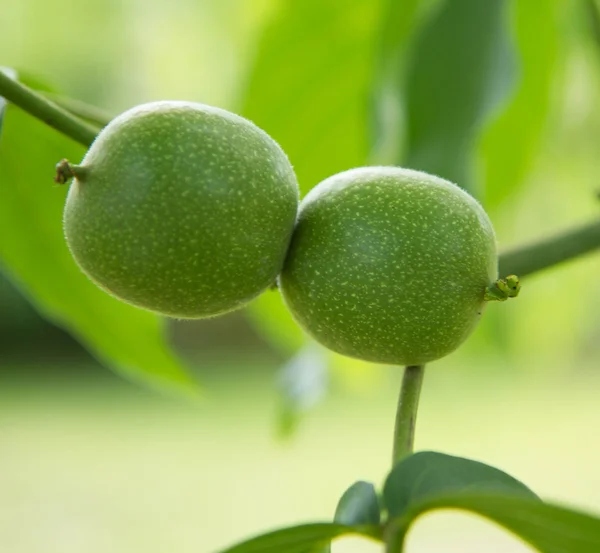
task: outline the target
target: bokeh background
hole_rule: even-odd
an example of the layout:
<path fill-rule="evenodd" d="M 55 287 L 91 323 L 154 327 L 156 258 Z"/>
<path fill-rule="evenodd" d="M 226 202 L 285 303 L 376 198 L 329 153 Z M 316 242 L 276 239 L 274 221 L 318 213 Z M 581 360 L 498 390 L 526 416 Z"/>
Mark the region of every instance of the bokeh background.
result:
<path fill-rule="evenodd" d="M 459 180 L 482 200 L 494 223 L 503 250 L 585 222 L 598 215 L 600 120 L 600 29 L 593 1 L 355 0 L 169 0 L 22 0 L 2 3 L 0 11 L 0 64 L 114 115 L 138 103 L 160 99 L 186 99 L 215 105 L 249 115 L 283 145 L 297 170 L 304 192 L 330 173 L 369 163 L 403 163 Z M 15 553 L 212 552 L 248 535 L 285 524 L 330 518 L 340 493 L 357 478 L 381 482 L 388 470 L 395 403 L 401 370 L 329 356 L 308 346 L 271 291 L 248 310 L 205 322 L 166 322 L 168 344 L 193 371 L 204 391 L 200 403 L 132 383 L 106 368 L 143 380 L 119 363 L 119 351 L 106 353 L 101 329 L 84 327 L 100 302 L 84 284 L 64 288 L 60 271 L 69 262 L 61 249 L 42 251 L 40 237 L 58 245 L 63 191 L 51 186 L 53 163 L 66 155 L 82 155 L 65 139 L 9 107 L 0 144 L 0 444 L 0 550 Z M 425 381 L 416 446 L 474 458 L 503 468 L 549 499 L 600 514 L 600 257 L 597 253 L 527 278 L 519 300 L 490 306 L 476 333 L 460 351 L 431 365 Z M 409 552 L 525 552 L 531 549 L 482 520 L 458 513 L 436 513 L 418 521 L 409 538 Z M 294 434 L 282 440 L 282 366 L 306 391 L 299 399 L 287 389 L 287 402 L 301 411 Z M 116 328 L 130 354 L 159 347 L 157 329 L 130 334 Z M 370 544 L 348 540 L 333 546 L 336 552 L 378 551 Z"/>

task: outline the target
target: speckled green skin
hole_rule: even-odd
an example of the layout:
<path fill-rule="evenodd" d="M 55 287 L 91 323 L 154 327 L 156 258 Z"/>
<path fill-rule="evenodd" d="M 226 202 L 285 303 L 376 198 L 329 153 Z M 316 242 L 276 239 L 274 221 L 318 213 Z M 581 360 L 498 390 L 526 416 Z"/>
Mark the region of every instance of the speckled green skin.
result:
<path fill-rule="evenodd" d="M 287 304 L 298 323 L 319 342 L 336 352 L 368 361 L 404 365 L 421 364 L 441 358 L 456 349 L 473 330 L 482 312 L 486 287 L 497 278 L 497 254 L 493 227 L 482 207 L 468 194 L 452 183 L 424 173 L 393 167 L 371 167 L 351 170 L 328 178 L 311 191 L 301 203 L 299 217 L 280 282 L 280 288 Z"/>
<path fill-rule="evenodd" d="M 284 152 L 268 135 L 246 119 L 216 108 L 185 102 L 157 102 L 136 107 L 113 120 L 100 134 L 86 155 L 70 188 L 64 214 L 64 230 L 72 254 L 85 273 L 103 289 L 131 304 L 174 317 L 197 318 L 213 316 L 241 307 L 273 283 L 283 264 L 297 212 L 298 186 L 293 170 Z"/>

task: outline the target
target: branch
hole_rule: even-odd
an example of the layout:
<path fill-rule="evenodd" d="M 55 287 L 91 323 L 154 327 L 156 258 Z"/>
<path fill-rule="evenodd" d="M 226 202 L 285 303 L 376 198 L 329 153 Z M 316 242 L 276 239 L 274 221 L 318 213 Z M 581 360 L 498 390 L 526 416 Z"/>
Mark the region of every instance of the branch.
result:
<path fill-rule="evenodd" d="M 62 133 L 87 147 L 91 145 L 99 131 L 94 127 L 74 116 L 64 109 L 57 105 L 0 71 L 0 96 Z"/>
<path fill-rule="evenodd" d="M 520 277 L 542 270 L 577 257 L 600 248 L 600 219 L 578 228 L 570 230 L 527 246 L 520 247 L 514 250 L 501 254 L 499 262 L 499 275 L 509 275 L 514 274 Z"/>
<path fill-rule="evenodd" d="M 92 124 L 100 129 L 108 125 L 113 117 L 100 108 L 86 103 L 76 99 L 65 96 L 44 91 L 36 91 L 58 106 L 66 110 L 73 115 Z"/>

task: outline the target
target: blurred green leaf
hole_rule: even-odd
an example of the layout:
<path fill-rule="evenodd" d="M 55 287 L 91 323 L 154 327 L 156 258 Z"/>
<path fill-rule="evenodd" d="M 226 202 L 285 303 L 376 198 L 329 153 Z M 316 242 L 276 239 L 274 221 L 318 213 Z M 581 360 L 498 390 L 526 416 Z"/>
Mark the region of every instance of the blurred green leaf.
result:
<path fill-rule="evenodd" d="M 584 7 L 588 20 L 588 26 L 593 39 L 596 44 L 596 51 L 600 52 L 600 7 L 597 0 L 583 0 Z"/>
<path fill-rule="evenodd" d="M 398 463 L 391 472 L 386 480 L 383 493 L 384 503 L 391 517 L 402 516 L 414 505 L 431 498 L 451 492 L 478 491 L 489 491 L 520 494 L 534 500 L 538 497 L 518 480 L 498 469 L 476 461 L 434 452 L 418 452 Z"/>
<path fill-rule="evenodd" d="M 415 42 L 407 76 L 406 105 L 406 154 L 404 160 L 406 166 L 436 174 L 453 181 L 476 195 L 474 176 L 474 149 L 483 126 L 491 114 L 510 92 L 515 73 L 514 53 L 509 38 L 506 0 L 445 0 L 439 10 L 425 26 Z"/>
<path fill-rule="evenodd" d="M 301 348 L 305 341 L 305 337 L 300 328 L 294 320 L 286 306 L 280 293 L 274 290 L 268 290 L 253 301 L 245 312 L 252 324 L 278 349 L 285 355 L 293 354 Z"/>
<path fill-rule="evenodd" d="M 459 494 L 449 494 L 427 500 L 415 506 L 402 519 L 396 520 L 400 544 L 410 525 L 417 517 L 426 512 L 439 509 L 461 509 L 487 518 L 513 533 L 542 553 L 597 553 L 600 549 L 600 519 L 580 512 L 532 500 L 523 496 L 495 494 L 491 492 L 467 492 Z"/>
<path fill-rule="evenodd" d="M 372 85 L 374 122 L 372 161 L 379 164 L 394 164 L 400 161 L 403 127 L 403 107 L 402 94 L 405 87 L 404 79 L 406 58 L 405 54 L 409 40 L 419 29 L 430 2 L 422 0 L 387 0 L 384 4 L 380 40 L 381 46 L 375 64 L 376 71 Z"/>
<path fill-rule="evenodd" d="M 484 200 L 487 209 L 494 208 L 511 195 L 522 182 L 540 143 L 551 104 L 552 88 L 556 74 L 560 42 L 560 11 L 565 4 L 559 0 L 546 0 L 540 3 L 516 1 L 512 5 L 512 23 L 520 57 L 520 77 L 516 92 L 504 110 L 485 132 L 481 145 L 485 189 Z"/>
<path fill-rule="evenodd" d="M 225 553 L 314 553 L 321 550 L 323 546 L 338 537 L 350 535 L 363 536 L 381 541 L 380 528 L 367 526 L 355 527 L 332 523 L 314 523 L 282 529 L 257 537 L 239 544 L 221 552 Z"/>
<path fill-rule="evenodd" d="M 374 59 L 380 20 L 381 0 L 347 0 L 341 10 L 339 0 L 282 0 L 277 12 L 262 36 L 258 52 L 248 83 L 243 109 L 243 113 L 273 136 L 288 154 L 297 173 L 301 189 L 305 193 L 322 180 L 334 173 L 365 163 L 370 152 L 370 140 L 368 134 L 371 82 L 374 71 Z"/>
<path fill-rule="evenodd" d="M 43 96 L 82 120 L 92 124 L 101 129 L 107 125 L 114 117 L 114 116 L 95 106 L 91 105 L 79 100 L 62 95 L 49 92 L 43 92 Z"/>
<path fill-rule="evenodd" d="M 328 384 L 328 357 L 326 349 L 310 339 L 281 369 L 278 376 L 281 406 L 281 411 L 278 420 L 278 434 L 282 437 L 289 437 L 294 433 L 303 413 L 315 405 L 325 394 Z"/>
<path fill-rule="evenodd" d="M 4 130 L 0 146 L 0 258 L 10 277 L 45 317 L 69 331 L 102 360 L 121 374 L 135 381 L 180 393 L 197 395 L 196 385 L 166 344 L 161 320 L 157 316 L 120 302 L 102 291 L 89 281 L 77 267 L 68 250 L 62 233 L 62 212 L 67 189 L 52 185 L 55 164 L 62 158 L 80 160 L 84 152 L 82 148 L 10 104 L 6 111 Z"/>
<path fill-rule="evenodd" d="M 420 19 L 423 14 L 429 11 L 431 3 L 439 0 L 405 0 L 401 2 L 394 0 L 385 0 L 383 4 L 380 37 L 381 50 L 378 54 L 380 58 L 379 65 L 386 70 L 397 75 L 398 67 L 402 65 L 402 57 L 405 51 L 407 41 L 421 23 Z"/>

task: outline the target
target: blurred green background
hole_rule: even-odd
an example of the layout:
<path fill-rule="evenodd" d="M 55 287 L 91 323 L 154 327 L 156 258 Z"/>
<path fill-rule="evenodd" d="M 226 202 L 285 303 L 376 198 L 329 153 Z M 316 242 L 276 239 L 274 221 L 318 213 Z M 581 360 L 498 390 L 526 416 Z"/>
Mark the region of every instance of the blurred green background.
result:
<path fill-rule="evenodd" d="M 339 494 L 357 478 L 380 482 L 388 470 L 396 392 L 401 370 L 327 356 L 327 395 L 302 417 L 297 434 L 286 442 L 276 437 L 281 411 L 280 369 L 303 347 L 304 338 L 282 309 L 276 292 L 268 292 L 248 310 L 205 322 L 167 322 L 167 342 L 194 372 L 204 391 L 200 403 L 169 396 L 131 384 L 105 369 L 108 365 L 138 381 L 153 371 L 176 374 L 179 364 L 160 343 L 160 327 L 91 289 L 66 256 L 60 233 L 60 209 L 65 191 L 51 186 L 54 161 L 84 152 L 15 109 L 9 107 L 0 144 L 0 314 L 0 550 L 21 553 L 213 551 L 255 532 L 290 523 L 331 518 Z M 600 164 L 600 28 L 593 16 L 593 2 L 473 0 L 194 0 L 87 0 L 21 0 L 0 6 L 0 64 L 115 114 L 142 102 L 161 99 L 186 99 L 220 106 L 249 116 L 283 145 L 295 166 L 304 192 L 331 173 L 367 163 L 403 163 L 457 180 L 481 199 L 495 224 L 501 250 L 534 240 L 597 217 Z M 490 306 L 479 329 L 459 352 L 430 366 L 425 383 L 416 446 L 474 458 L 504 468 L 545 497 L 600 513 L 600 403 L 600 256 L 595 254 L 527 278 L 519 300 Z M 422 519 L 410 534 L 409 552 L 522 552 L 530 549 L 474 517 L 442 512 Z M 110 321 L 118 321 L 123 343 L 107 351 Z M 366 543 L 344 541 L 334 551 L 377 551 Z"/>

